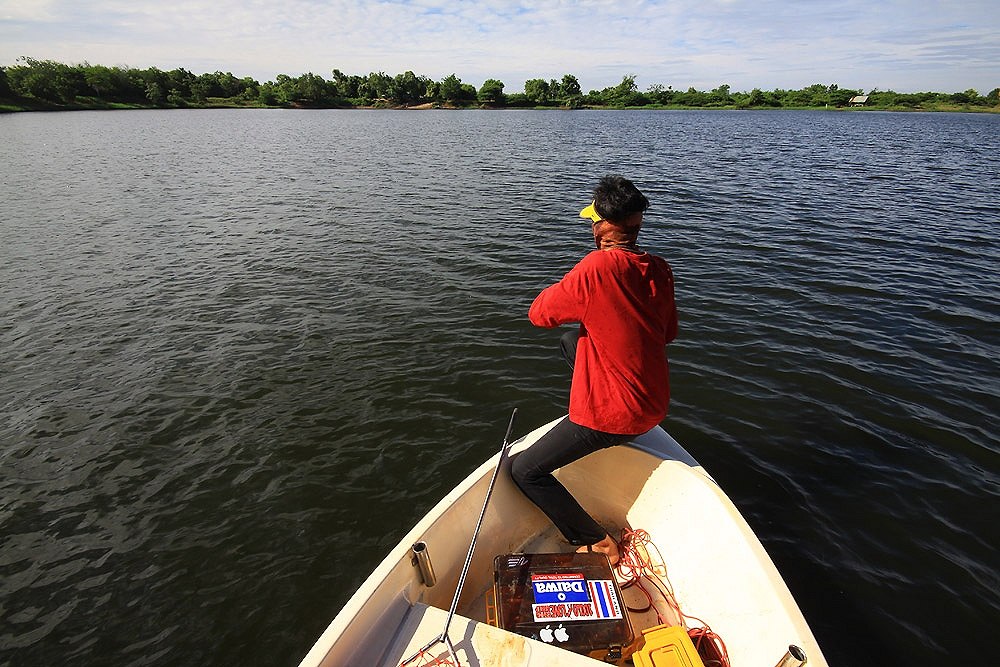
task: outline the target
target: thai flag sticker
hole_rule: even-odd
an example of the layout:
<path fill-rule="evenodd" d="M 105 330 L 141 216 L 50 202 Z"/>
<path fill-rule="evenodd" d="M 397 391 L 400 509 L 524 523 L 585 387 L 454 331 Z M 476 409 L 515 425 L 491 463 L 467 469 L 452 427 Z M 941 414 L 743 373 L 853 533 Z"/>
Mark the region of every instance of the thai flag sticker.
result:
<path fill-rule="evenodd" d="M 597 618 L 617 619 L 622 618 L 622 611 L 611 581 L 609 580 L 591 580 L 587 582 L 595 607 L 594 611 Z"/>

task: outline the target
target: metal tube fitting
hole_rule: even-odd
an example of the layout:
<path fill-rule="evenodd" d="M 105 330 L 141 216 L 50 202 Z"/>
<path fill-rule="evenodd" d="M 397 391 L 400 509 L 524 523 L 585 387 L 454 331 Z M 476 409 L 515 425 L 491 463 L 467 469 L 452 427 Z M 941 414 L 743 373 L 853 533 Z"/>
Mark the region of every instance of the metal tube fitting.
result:
<path fill-rule="evenodd" d="M 776 665 L 776 667 L 800 667 L 807 662 L 807 657 L 805 651 L 801 648 L 795 645 L 790 645 L 786 653 Z"/>
<path fill-rule="evenodd" d="M 415 563 L 419 570 L 423 582 L 426 587 L 433 587 L 437 582 L 430 556 L 425 542 L 421 541 L 414 543 L 411 549 Z"/>

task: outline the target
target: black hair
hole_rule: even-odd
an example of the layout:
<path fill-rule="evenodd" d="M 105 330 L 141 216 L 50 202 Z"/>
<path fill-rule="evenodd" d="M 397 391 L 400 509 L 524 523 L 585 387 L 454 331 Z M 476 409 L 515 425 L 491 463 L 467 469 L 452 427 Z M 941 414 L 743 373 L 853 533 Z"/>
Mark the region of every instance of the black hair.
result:
<path fill-rule="evenodd" d="M 619 175 L 612 174 L 602 177 L 593 192 L 594 207 L 603 218 L 620 224 L 633 214 L 647 210 L 649 206 L 649 201 L 636 187 L 631 181 Z"/>

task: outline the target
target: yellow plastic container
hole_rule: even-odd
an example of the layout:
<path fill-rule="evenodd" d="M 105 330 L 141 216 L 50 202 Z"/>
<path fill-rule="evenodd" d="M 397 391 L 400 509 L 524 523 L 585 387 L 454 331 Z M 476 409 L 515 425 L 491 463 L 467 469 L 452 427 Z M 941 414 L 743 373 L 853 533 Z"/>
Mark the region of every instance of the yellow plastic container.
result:
<path fill-rule="evenodd" d="M 631 656 L 635 667 L 705 667 L 684 627 L 661 625 L 643 631 L 644 645 Z"/>

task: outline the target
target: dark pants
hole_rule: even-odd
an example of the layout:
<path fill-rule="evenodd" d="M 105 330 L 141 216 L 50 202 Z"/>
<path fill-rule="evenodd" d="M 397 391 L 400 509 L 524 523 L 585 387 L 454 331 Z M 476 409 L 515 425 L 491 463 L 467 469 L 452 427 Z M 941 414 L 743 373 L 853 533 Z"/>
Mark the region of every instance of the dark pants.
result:
<path fill-rule="evenodd" d="M 627 442 L 633 436 L 605 433 L 572 423 L 567 416 L 526 450 L 520 453 L 512 462 L 511 474 L 515 482 L 525 495 L 543 511 L 572 545 L 588 545 L 601 541 L 608 533 L 579 504 L 575 499 L 552 475 L 553 471 L 598 450 Z M 571 331 L 562 337 L 560 345 L 564 358 L 573 367 L 579 331 Z"/>
<path fill-rule="evenodd" d="M 560 340 L 560 349 L 563 357 L 570 367 L 574 369 L 577 345 L 579 340 L 580 334 L 579 329 L 574 329 L 564 333 Z"/>
<path fill-rule="evenodd" d="M 511 473 L 515 482 L 525 495 L 543 511 L 572 545 L 588 545 L 601 541 L 608 533 L 579 504 L 576 500 L 556 479 L 551 473 L 555 470 L 598 450 L 627 442 L 633 436 L 604 433 L 572 423 L 567 416 L 530 447 L 513 459 Z"/>

